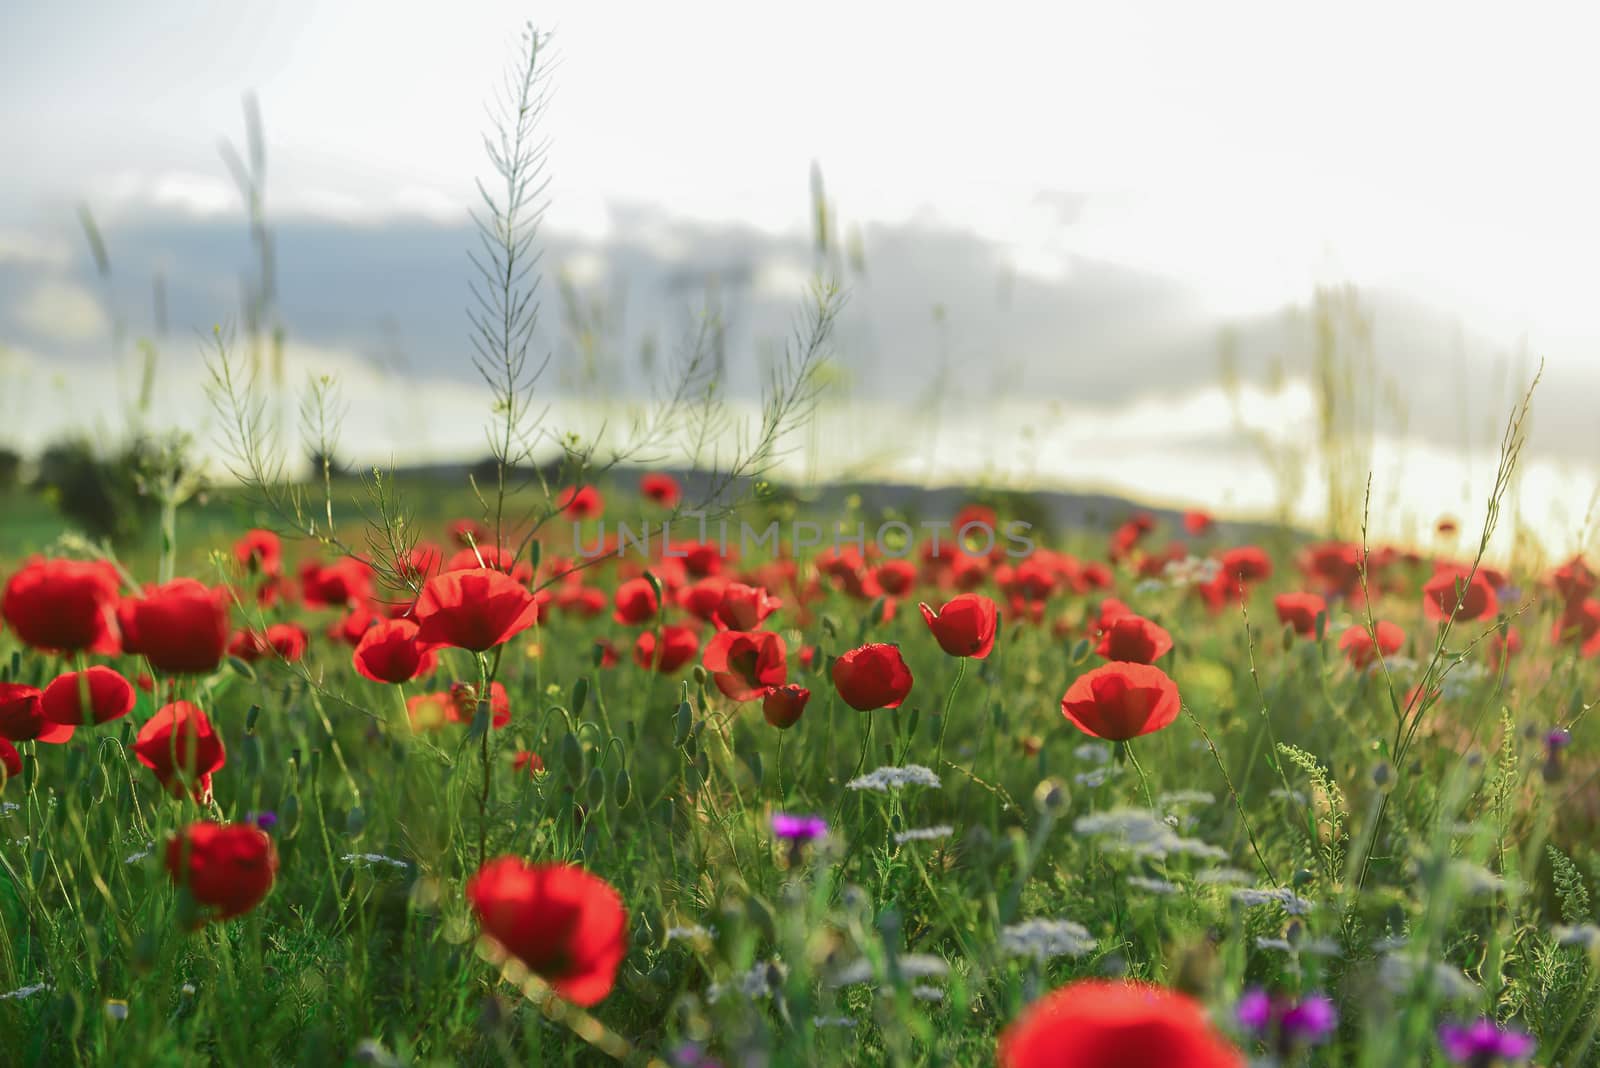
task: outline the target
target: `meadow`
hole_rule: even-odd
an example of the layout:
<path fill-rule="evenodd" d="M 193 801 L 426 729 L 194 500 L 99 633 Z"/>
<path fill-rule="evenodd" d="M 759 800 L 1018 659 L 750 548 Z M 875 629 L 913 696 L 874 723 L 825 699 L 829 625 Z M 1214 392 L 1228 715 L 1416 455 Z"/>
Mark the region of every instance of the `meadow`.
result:
<path fill-rule="evenodd" d="M 484 415 L 490 457 L 453 479 L 342 469 L 338 383 L 312 379 L 290 435 L 266 221 L 251 216 L 262 267 L 238 331 L 219 328 L 206 343 L 219 438 L 210 448 L 142 426 L 117 496 L 94 479 L 6 497 L 0 551 L 0 1063 L 118 1065 L 1002 1065 L 1008 1068 L 1598 1064 L 1600 801 L 1590 710 L 1600 644 L 1600 577 L 1575 552 L 1498 554 L 1535 390 L 1507 415 L 1493 490 L 1477 514 L 1440 518 L 1416 544 L 1376 544 L 1359 451 L 1333 470 L 1327 530 L 1240 525 L 1208 512 L 1125 511 L 1055 530 L 1023 487 L 978 486 L 949 514 L 857 493 L 836 509 L 772 475 L 819 403 L 841 291 L 820 278 L 747 426 L 724 404 L 714 321 L 661 370 L 653 397 L 606 437 L 563 430 L 535 351 L 542 40 L 531 33 L 506 85 L 479 220 L 469 339 L 492 401 Z M 260 132 L 229 160 L 254 211 L 260 206 Z M 1356 391 L 1329 354 L 1320 366 L 1337 414 Z M 819 277 L 838 258 L 819 198 Z M 1336 413 L 1320 429 L 1331 449 L 1350 440 Z M 85 505 L 100 492 L 113 522 Z"/>

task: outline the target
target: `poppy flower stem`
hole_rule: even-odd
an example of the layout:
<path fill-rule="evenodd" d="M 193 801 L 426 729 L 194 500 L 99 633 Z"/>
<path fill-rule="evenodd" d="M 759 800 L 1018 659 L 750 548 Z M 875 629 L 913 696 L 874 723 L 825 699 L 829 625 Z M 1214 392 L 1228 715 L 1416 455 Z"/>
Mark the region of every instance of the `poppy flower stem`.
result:
<path fill-rule="evenodd" d="M 480 739 L 480 751 L 482 766 L 482 784 L 479 800 L 479 867 L 483 865 L 487 858 L 488 805 L 491 786 L 492 767 L 489 750 L 489 737 L 492 726 L 492 712 L 490 712 L 490 722 L 484 724 L 484 729 Z M 482 653 L 477 653 L 480 682 L 478 696 L 480 707 L 490 702 L 489 683 L 490 674 L 487 659 Z"/>
<path fill-rule="evenodd" d="M 1125 740 L 1117 743 L 1120 757 L 1132 765 L 1138 776 L 1148 807 L 1154 811 L 1155 807 L 1146 774 L 1133 751 L 1129 742 Z"/>
<path fill-rule="evenodd" d="M 948 692 L 942 713 L 934 763 L 935 770 L 941 766 L 943 746 L 951 715 L 954 700 L 957 692 L 963 680 L 967 661 L 967 657 L 959 657 L 958 662 L 958 668 L 956 676 Z"/>

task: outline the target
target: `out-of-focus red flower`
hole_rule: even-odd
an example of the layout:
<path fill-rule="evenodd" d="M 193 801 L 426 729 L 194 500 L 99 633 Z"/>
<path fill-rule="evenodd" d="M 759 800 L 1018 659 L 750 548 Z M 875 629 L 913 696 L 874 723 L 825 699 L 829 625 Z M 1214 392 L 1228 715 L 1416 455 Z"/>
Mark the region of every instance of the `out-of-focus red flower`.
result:
<path fill-rule="evenodd" d="M 595 646 L 601 649 L 599 667 L 605 669 L 614 667 L 619 663 L 621 658 L 619 652 L 614 643 L 607 639 L 601 638 L 595 641 Z"/>
<path fill-rule="evenodd" d="M 642 625 L 653 619 L 659 611 L 660 606 L 654 585 L 647 579 L 641 577 L 625 581 L 618 586 L 614 597 L 615 609 L 613 615 L 614 621 L 627 625 Z"/>
<path fill-rule="evenodd" d="M 992 536 L 998 529 L 998 520 L 995 510 L 984 505 L 973 503 L 965 506 L 955 515 L 951 522 L 951 529 L 959 542 L 964 536 L 965 532 L 981 537 L 986 532 Z"/>
<path fill-rule="evenodd" d="M 421 732 L 438 730 L 448 723 L 457 721 L 455 704 L 450 694 L 446 692 L 436 692 L 416 695 L 406 700 L 406 707 L 411 726 L 414 731 Z"/>
<path fill-rule="evenodd" d="M 530 864 L 516 857 L 505 856 L 488 861 L 468 882 L 465 893 L 484 934 L 550 984 L 560 996 L 580 1006 L 592 1006 L 605 998 L 612 988 L 616 971 L 626 954 L 626 912 L 618 894 L 607 882 L 577 866 L 557 863 Z"/>
<path fill-rule="evenodd" d="M 165 866 L 174 884 L 187 888 L 194 901 L 210 911 L 205 919 L 227 920 L 243 914 L 258 905 L 270 892 L 279 866 L 278 856 L 271 837 L 253 824 L 224 824 L 202 821 L 191 824 L 168 841 L 165 854 Z"/>
<path fill-rule="evenodd" d="M 1589 657 L 1600 653 L 1600 602 L 1591 598 L 1576 602 L 1569 602 L 1552 628 L 1552 641 L 1556 643 L 1578 645 L 1582 656 Z"/>
<path fill-rule="evenodd" d="M 525 770 L 528 775 L 535 776 L 545 771 L 545 765 L 539 754 L 535 752 L 523 750 L 515 753 L 513 759 L 513 770 Z"/>
<path fill-rule="evenodd" d="M 1436 523 L 1436 531 L 1438 535 L 1445 537 L 1453 536 L 1458 533 L 1459 529 L 1458 521 L 1454 517 L 1448 516 L 1441 516 Z"/>
<path fill-rule="evenodd" d="M 366 631 L 353 651 L 352 661 L 359 675 L 376 682 L 398 684 L 431 673 L 437 665 L 437 655 L 429 645 L 418 641 L 419 625 L 411 620 L 393 619 L 383 621 Z"/>
<path fill-rule="evenodd" d="M 1280 623 L 1291 626 L 1297 635 L 1304 637 L 1314 637 L 1317 617 L 1327 611 L 1326 599 L 1316 594 L 1301 592 L 1279 594 L 1274 599 L 1274 606 Z"/>
<path fill-rule="evenodd" d="M 998 1047 L 998 1068 L 1243 1068 L 1246 1059 L 1214 1030 L 1203 1007 L 1183 994 L 1147 984 L 1085 978 L 1065 985 L 1032 1004 L 1001 1035 Z"/>
<path fill-rule="evenodd" d="M 354 608 L 339 620 L 330 626 L 327 632 L 329 638 L 353 646 L 359 643 L 366 631 L 380 621 L 381 617 L 365 605 Z"/>
<path fill-rule="evenodd" d="M 471 724 L 476 715 L 479 698 L 477 687 L 465 682 L 456 682 L 450 687 L 449 694 L 452 712 L 451 721 Z M 490 706 L 491 728 L 496 729 L 503 728 L 510 723 L 512 715 L 508 693 L 504 685 L 494 680 L 490 685 Z"/>
<path fill-rule="evenodd" d="M 126 678 L 111 668 L 96 664 L 83 671 L 67 673 L 57 677 L 44 690 L 39 700 L 40 714 L 52 723 L 73 726 L 84 724 L 100 724 L 126 716 L 136 705 L 136 692 Z"/>
<path fill-rule="evenodd" d="M 561 498 L 560 509 L 570 520 L 581 521 L 599 517 L 603 511 L 603 498 L 592 484 L 568 489 Z"/>
<path fill-rule="evenodd" d="M 794 725 L 802 716 L 810 696 L 810 689 L 795 684 L 772 687 L 763 698 L 763 715 L 767 723 L 779 729 L 786 729 Z"/>
<path fill-rule="evenodd" d="M 459 550 L 447 559 L 440 570 L 444 572 L 479 570 L 485 568 L 493 569 L 507 574 L 519 584 L 527 586 L 533 579 L 535 573 L 531 561 L 515 558 L 511 550 L 487 544 L 480 545 Z"/>
<path fill-rule="evenodd" d="M 748 701 L 762 696 L 769 688 L 783 685 L 787 677 L 786 647 L 781 636 L 769 631 L 746 632 L 729 630 L 718 632 L 707 645 L 702 660 L 704 667 L 713 674 L 713 680 L 724 695 L 735 701 Z"/>
<path fill-rule="evenodd" d="M 713 542 L 695 542 L 676 547 L 674 552 L 680 554 L 683 567 L 687 575 L 696 578 L 702 578 L 720 573 L 725 562 L 730 554 L 725 554 L 721 546 Z"/>
<path fill-rule="evenodd" d="M 1583 557 L 1579 555 L 1572 558 L 1552 572 L 1549 579 L 1550 584 L 1564 603 L 1569 606 L 1581 602 L 1593 594 L 1600 582 Z"/>
<path fill-rule="evenodd" d="M 0 606 L 0 613 L 22 643 L 49 652 L 86 652 L 109 655 L 120 651 L 113 619 L 118 596 L 118 579 L 114 567 L 101 561 L 88 562 L 34 557 L 9 578 Z"/>
<path fill-rule="evenodd" d="M 1256 546 L 1247 545 L 1233 548 L 1225 551 L 1218 557 L 1221 568 L 1221 573 L 1240 583 L 1250 583 L 1264 580 L 1270 577 L 1273 572 L 1272 561 L 1265 551 Z"/>
<path fill-rule="evenodd" d="M 569 612 L 582 618 L 593 618 L 604 613 L 607 599 L 603 591 L 593 587 L 576 584 L 563 584 L 559 593 L 555 595 L 554 604 L 565 612 Z"/>
<path fill-rule="evenodd" d="M 74 730 L 72 726 L 55 723 L 45 717 L 42 708 L 42 693 L 37 687 L 11 682 L 0 682 L 0 736 L 13 742 L 38 741 L 50 744 L 61 744 L 70 739 Z"/>
<path fill-rule="evenodd" d="M 710 576 L 686 586 L 680 591 L 677 598 L 679 606 L 691 615 L 705 622 L 713 622 L 721 605 L 725 591 L 730 584 L 728 579 L 718 576 Z"/>
<path fill-rule="evenodd" d="M 199 674 L 214 670 L 220 663 L 228 642 L 230 596 L 226 587 L 207 587 L 195 579 L 179 578 L 162 585 L 148 586 L 141 597 L 124 599 L 116 609 L 125 653 L 144 655 L 156 670 L 176 674 Z"/>
<path fill-rule="evenodd" d="M 225 766 L 226 752 L 223 743 L 205 712 L 193 703 L 178 700 L 161 708 L 139 729 L 133 748 L 137 761 L 152 770 L 163 787 L 175 795 L 181 795 L 185 777 L 192 786 L 194 795 L 202 804 L 210 798 L 212 773 Z"/>
<path fill-rule="evenodd" d="M 766 589 L 738 582 L 731 582 L 725 586 L 712 620 L 721 628 L 738 631 L 755 630 L 770 616 L 782 606 L 782 601 L 770 595 Z"/>
<path fill-rule="evenodd" d="M 674 508 L 681 499 L 681 488 L 677 480 L 672 476 L 664 473 L 651 472 L 642 476 L 640 482 L 640 491 L 643 496 L 666 508 Z"/>
<path fill-rule="evenodd" d="M 236 562 L 248 574 L 270 577 L 280 575 L 282 571 L 282 555 L 281 542 L 277 534 L 269 530 L 253 529 L 248 531 L 234 543 L 233 552 Z"/>
<path fill-rule="evenodd" d="M 299 573 L 304 603 L 309 607 L 346 607 L 365 603 L 371 599 L 373 591 L 373 578 L 371 569 L 366 563 L 351 557 L 344 557 L 332 563 L 324 565 L 316 561 L 307 561 L 300 566 Z"/>
<path fill-rule="evenodd" d="M 1109 661 L 1150 665 L 1173 649 L 1173 639 L 1166 629 L 1147 618 L 1131 613 L 1114 615 L 1100 632 L 1100 640 L 1096 650 L 1097 655 Z"/>
<path fill-rule="evenodd" d="M 1468 621 L 1491 616 L 1498 610 L 1498 600 L 1495 592 L 1481 573 L 1472 574 L 1469 582 L 1468 571 L 1452 567 L 1439 569 L 1423 586 L 1425 618 L 1442 622 L 1454 614 L 1456 621 Z M 1459 592 L 1460 610 L 1456 611 L 1458 599 L 1458 585 L 1463 587 Z"/>
<path fill-rule="evenodd" d="M 884 643 L 869 643 L 840 655 L 833 663 L 832 680 L 837 691 L 846 704 L 859 711 L 868 711 L 881 708 L 893 709 L 901 704 L 912 688 L 913 676 L 896 646 Z"/>
<path fill-rule="evenodd" d="M 1159 730 L 1171 724 L 1180 712 L 1180 700 L 1176 684 L 1159 667 L 1127 662 L 1111 662 L 1078 677 L 1069 688 L 1062 701 L 1063 715 L 1083 732 L 1109 741 L 1123 741 Z"/>
<path fill-rule="evenodd" d="M 23 768 L 21 756 L 12 743 L 4 737 L 0 737 L 0 790 L 3 790 L 6 781 L 21 776 Z"/>
<path fill-rule="evenodd" d="M 919 605 L 924 621 L 943 651 L 952 656 L 985 659 L 992 650 L 998 630 L 998 609 L 993 600 L 980 594 L 964 593 L 952 598 L 936 611 L 925 603 Z"/>
<path fill-rule="evenodd" d="M 1201 536 L 1207 534 L 1213 529 L 1215 522 L 1214 517 L 1208 512 L 1201 510 L 1192 510 L 1185 513 L 1182 520 L 1185 531 L 1192 536 Z"/>
<path fill-rule="evenodd" d="M 1523 647 L 1523 641 L 1518 628 L 1508 626 L 1503 637 L 1498 629 L 1488 638 L 1487 649 L 1490 670 L 1498 673 L 1502 667 L 1502 662 L 1514 657 Z"/>
<path fill-rule="evenodd" d="M 895 559 L 886 561 L 876 569 L 875 574 L 879 587 L 887 594 L 898 597 L 907 595 L 913 588 L 917 578 L 915 566 L 909 560 Z"/>
<path fill-rule="evenodd" d="M 700 642 L 698 635 L 692 630 L 680 625 L 667 625 L 661 628 L 661 643 L 658 651 L 656 633 L 648 630 L 641 633 L 634 644 L 634 660 L 642 667 L 656 670 L 663 674 L 675 673 L 693 659 L 699 648 Z"/>
<path fill-rule="evenodd" d="M 480 652 L 504 643 L 537 622 L 541 605 L 525 587 L 503 572 L 492 569 L 446 572 L 434 577 L 423 588 L 413 615 L 419 626 L 417 640 L 433 646 L 450 646 Z"/>
<path fill-rule="evenodd" d="M 1372 635 L 1364 625 L 1357 624 L 1346 629 L 1339 642 L 1339 646 L 1352 666 L 1360 670 L 1375 662 L 1380 652 L 1385 658 L 1397 653 L 1404 644 L 1405 634 L 1402 628 L 1390 621 L 1376 621 L 1374 628 L 1377 640 L 1375 648 Z"/>
<path fill-rule="evenodd" d="M 244 627 L 236 631 L 230 639 L 227 649 L 228 654 L 249 662 L 253 662 L 271 653 L 290 663 L 296 662 L 304 656 L 309 644 L 309 636 L 300 625 L 289 623 L 277 623 L 269 626 L 263 634 Z"/>
<path fill-rule="evenodd" d="M 492 540 L 492 534 L 485 525 L 478 521 L 468 518 L 461 518 L 451 522 L 447 529 L 452 541 L 460 547 L 468 547 L 485 544 Z"/>
<path fill-rule="evenodd" d="M 1313 586 L 1327 596 L 1355 597 L 1359 593 L 1361 585 L 1361 550 L 1359 545 L 1346 542 L 1325 542 L 1308 547 L 1300 557 L 1299 564 L 1302 572 Z M 1375 553 L 1369 561 L 1369 575 L 1376 573 L 1381 567 L 1379 556 Z"/>
<path fill-rule="evenodd" d="M 1109 629 L 1112 622 L 1119 617 L 1137 615 L 1126 603 L 1116 598 L 1106 598 L 1101 601 L 1093 627 L 1093 633 L 1098 634 L 1103 633 Z"/>

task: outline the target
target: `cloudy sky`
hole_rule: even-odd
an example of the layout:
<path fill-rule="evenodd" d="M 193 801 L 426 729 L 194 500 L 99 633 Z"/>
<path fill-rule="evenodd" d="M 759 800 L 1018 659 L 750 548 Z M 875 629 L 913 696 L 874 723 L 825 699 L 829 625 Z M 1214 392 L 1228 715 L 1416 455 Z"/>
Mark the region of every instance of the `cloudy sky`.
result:
<path fill-rule="evenodd" d="M 934 468 L 1140 488 L 1174 499 L 1209 478 L 1215 500 L 1259 508 L 1274 489 L 1242 444 L 1218 382 L 1218 331 L 1233 327 L 1246 379 L 1246 414 L 1272 433 L 1294 434 L 1312 405 L 1302 381 L 1310 332 L 1284 313 L 1320 284 L 1356 283 L 1374 323 L 1375 372 L 1406 397 L 1405 418 L 1380 421 L 1381 455 L 1403 464 L 1458 462 L 1437 505 L 1468 511 L 1510 393 L 1539 356 L 1548 362 L 1534 433 L 1552 497 L 1588 496 L 1600 442 L 1591 399 L 1600 388 L 1600 325 L 1589 291 L 1600 241 L 1600 152 L 1589 133 L 1600 77 L 1586 52 L 1595 28 L 1565 8 L 1476 16 L 1454 5 L 1099 4 L 804 5 L 478 2 L 447 13 L 436 5 L 295 0 L 245 8 L 179 0 L 149 11 L 69 0 L 0 9 L 0 94 L 23 105 L 0 109 L 0 330 L 22 442 L 53 434 L 46 411 L 116 423 L 107 363 L 113 319 L 138 337 L 153 332 L 152 277 L 168 286 L 165 412 L 194 424 L 193 333 L 234 314 L 249 243 L 217 140 L 241 138 L 240 94 L 258 92 L 268 138 L 268 199 L 281 253 L 282 304 L 296 368 L 333 367 L 355 386 L 354 436 L 377 451 L 475 449 L 478 437 L 453 431 L 475 407 L 464 320 L 472 181 L 483 173 L 484 105 L 526 19 L 555 32 L 546 266 L 594 298 L 625 299 L 617 351 L 681 336 L 700 280 L 721 271 L 733 326 L 729 382 L 748 393 L 810 270 L 809 167 L 818 160 L 844 228 L 860 232 L 867 274 L 853 277 L 837 355 L 856 392 L 835 440 L 900 472 L 928 475 L 928 447 L 860 428 L 860 405 L 919 405 L 941 364 L 962 384 L 941 420 Z M 106 230 L 114 282 L 99 287 L 74 211 L 87 202 Z M 415 391 L 395 391 L 397 359 L 451 412 L 412 434 Z M 572 385 L 553 306 L 540 341 L 557 356 L 554 392 Z"/>

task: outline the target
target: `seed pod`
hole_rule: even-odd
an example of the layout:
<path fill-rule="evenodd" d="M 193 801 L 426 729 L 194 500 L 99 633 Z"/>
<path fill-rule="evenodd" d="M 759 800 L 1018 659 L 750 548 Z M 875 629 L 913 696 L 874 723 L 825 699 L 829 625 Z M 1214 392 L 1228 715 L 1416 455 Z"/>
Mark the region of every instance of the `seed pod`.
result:
<path fill-rule="evenodd" d="M 607 785 L 600 768 L 596 767 L 590 771 L 586 784 L 585 790 L 586 796 L 591 806 L 597 808 L 605 803 L 607 792 Z"/>
<path fill-rule="evenodd" d="M 1074 643 L 1069 655 L 1071 664 L 1076 665 L 1080 664 L 1086 660 L 1090 652 L 1090 644 L 1088 640 L 1081 638 Z"/>
<path fill-rule="evenodd" d="M 253 733 L 255 729 L 262 711 L 260 704 L 253 704 L 248 708 L 245 724 L 247 733 Z"/>
<path fill-rule="evenodd" d="M 583 751 L 575 734 L 568 733 L 563 738 L 560 744 L 560 760 L 568 781 L 576 783 L 582 778 L 583 770 Z"/>
<path fill-rule="evenodd" d="M 246 661 L 239 657 L 231 655 L 227 657 L 227 662 L 231 670 L 236 674 L 249 681 L 254 681 L 256 677 L 254 668 Z"/>
<path fill-rule="evenodd" d="M 680 702 L 675 714 L 674 735 L 674 745 L 680 748 L 684 746 L 688 739 L 693 721 L 692 708 L 689 701 L 685 700 Z"/>
<path fill-rule="evenodd" d="M 574 683 L 571 696 L 571 710 L 574 718 L 581 717 L 586 704 L 589 691 L 589 682 L 587 676 L 580 676 Z"/>
<path fill-rule="evenodd" d="M 613 784 L 613 796 L 618 808 L 625 808 L 631 799 L 632 786 L 630 776 L 625 766 L 617 771 Z"/>

